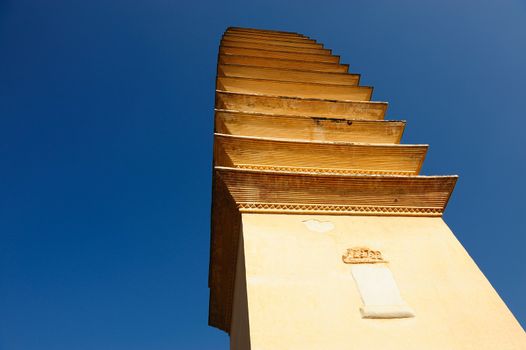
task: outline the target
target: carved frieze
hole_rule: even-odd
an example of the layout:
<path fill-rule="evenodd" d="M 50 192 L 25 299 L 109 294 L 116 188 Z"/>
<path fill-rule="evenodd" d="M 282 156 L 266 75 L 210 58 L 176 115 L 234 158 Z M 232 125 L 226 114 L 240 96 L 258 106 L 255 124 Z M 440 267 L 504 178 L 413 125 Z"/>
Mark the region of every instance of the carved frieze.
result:
<path fill-rule="evenodd" d="M 380 251 L 370 249 L 366 247 L 354 247 L 353 248 L 349 248 L 346 252 L 342 257 L 343 262 L 347 264 L 365 264 L 384 263 L 388 263 L 383 257 Z"/>

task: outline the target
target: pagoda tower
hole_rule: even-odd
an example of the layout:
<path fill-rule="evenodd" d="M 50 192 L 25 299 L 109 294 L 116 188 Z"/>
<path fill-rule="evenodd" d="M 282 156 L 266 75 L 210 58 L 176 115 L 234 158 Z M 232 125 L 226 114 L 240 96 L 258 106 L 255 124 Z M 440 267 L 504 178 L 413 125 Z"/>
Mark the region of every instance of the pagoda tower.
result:
<path fill-rule="evenodd" d="M 371 101 L 373 88 L 359 85 L 360 75 L 348 73 L 349 67 L 321 43 L 297 33 L 231 27 L 224 32 L 219 50 L 216 87 L 210 270 L 209 277 L 210 298 L 209 324 L 230 333 L 231 350 L 440 349 L 526 349 L 526 336 L 520 325 L 443 220 L 442 216 L 457 180 L 457 176 L 423 176 L 419 174 L 429 146 L 399 144 L 406 122 L 384 120 L 388 103 Z"/>

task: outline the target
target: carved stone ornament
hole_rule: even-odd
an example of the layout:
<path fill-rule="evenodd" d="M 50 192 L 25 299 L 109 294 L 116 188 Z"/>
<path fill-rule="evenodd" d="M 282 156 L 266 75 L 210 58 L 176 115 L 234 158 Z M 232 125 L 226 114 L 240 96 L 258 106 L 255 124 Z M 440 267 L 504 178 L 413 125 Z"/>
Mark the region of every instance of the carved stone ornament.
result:
<path fill-rule="evenodd" d="M 370 249 L 366 247 L 355 247 L 351 248 L 350 247 L 342 257 L 343 262 L 347 264 L 366 264 L 383 263 L 387 263 L 387 260 L 384 260 L 381 252 Z"/>

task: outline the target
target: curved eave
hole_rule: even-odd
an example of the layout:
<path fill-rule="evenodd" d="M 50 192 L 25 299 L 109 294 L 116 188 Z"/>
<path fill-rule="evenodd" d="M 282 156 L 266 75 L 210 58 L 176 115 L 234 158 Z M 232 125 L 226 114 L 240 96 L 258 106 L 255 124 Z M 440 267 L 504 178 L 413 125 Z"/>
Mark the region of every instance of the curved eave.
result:
<path fill-rule="evenodd" d="M 214 139 L 214 157 L 216 166 L 222 166 L 248 169 L 319 173 L 354 174 L 416 175 L 419 173 L 429 145 L 409 145 L 358 143 L 319 141 L 308 141 L 240 136 L 235 136 L 216 133 Z"/>
<path fill-rule="evenodd" d="M 339 100 L 307 98 L 280 96 L 274 96 L 262 94 L 256 94 L 240 93 L 216 90 L 216 101 L 215 108 L 220 109 L 226 109 L 252 113 L 270 113 L 288 115 L 296 115 L 316 117 L 342 118 L 351 120 L 355 119 L 366 120 L 383 120 L 388 106 L 387 102 L 365 101 Z"/>
<path fill-rule="evenodd" d="M 399 144 L 405 127 L 405 121 L 399 120 L 353 120 L 342 118 L 276 114 L 268 113 L 254 113 L 215 109 L 215 132 L 243 136 L 278 138 L 314 141 L 353 142 Z"/>

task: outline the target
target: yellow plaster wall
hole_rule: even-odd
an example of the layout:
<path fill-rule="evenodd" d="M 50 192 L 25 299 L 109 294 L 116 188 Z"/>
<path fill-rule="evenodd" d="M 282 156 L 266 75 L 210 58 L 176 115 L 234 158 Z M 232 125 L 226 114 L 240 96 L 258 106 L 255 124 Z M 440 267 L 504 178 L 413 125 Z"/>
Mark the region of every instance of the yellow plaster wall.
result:
<path fill-rule="evenodd" d="M 237 277 L 231 334 L 241 346 L 232 345 L 231 349 L 273 350 L 346 349 L 441 349 L 526 349 L 526 336 L 519 324 L 441 218 L 290 215 L 242 214 L 243 228 L 237 272 L 242 271 Z M 359 310 L 362 302 L 348 265 L 343 263 L 341 257 L 345 250 L 354 246 L 365 246 L 382 252 L 395 278 L 403 298 L 415 312 L 416 318 L 398 319 L 362 319 Z M 303 222 L 310 219 L 333 222 L 335 228 L 325 233 L 311 231 Z M 244 316 L 248 316 L 247 322 L 239 322 Z M 244 289 L 246 300 L 242 299 Z"/>

